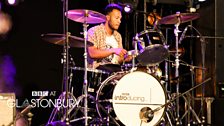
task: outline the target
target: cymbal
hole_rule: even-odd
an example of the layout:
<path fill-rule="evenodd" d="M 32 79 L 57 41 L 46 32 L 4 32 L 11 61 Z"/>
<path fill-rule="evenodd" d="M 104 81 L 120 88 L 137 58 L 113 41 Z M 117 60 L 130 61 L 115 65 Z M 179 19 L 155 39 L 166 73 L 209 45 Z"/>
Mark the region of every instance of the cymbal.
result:
<path fill-rule="evenodd" d="M 177 24 L 178 22 L 178 18 L 180 18 L 180 23 L 183 23 L 191 21 L 196 19 L 200 17 L 199 13 L 181 13 L 177 14 L 179 13 L 171 15 L 170 15 L 162 18 L 159 22 L 159 24 Z"/>
<path fill-rule="evenodd" d="M 94 24 L 101 23 L 106 21 L 106 16 L 98 12 L 90 10 L 78 9 L 74 9 L 76 10 L 69 10 L 67 13 L 67 17 L 72 20 L 77 22 L 84 23 L 85 23 L 86 20 L 86 23 L 90 24 Z"/>
<path fill-rule="evenodd" d="M 43 34 L 41 35 L 42 39 L 48 42 L 59 45 L 64 45 L 65 41 L 66 38 L 64 34 L 50 33 L 46 34 Z M 73 36 L 69 36 L 69 46 L 72 47 L 84 48 L 85 47 L 84 43 L 84 39 L 79 37 Z M 87 42 L 87 47 L 92 46 L 93 46 L 93 43 L 92 43 L 88 41 Z"/>

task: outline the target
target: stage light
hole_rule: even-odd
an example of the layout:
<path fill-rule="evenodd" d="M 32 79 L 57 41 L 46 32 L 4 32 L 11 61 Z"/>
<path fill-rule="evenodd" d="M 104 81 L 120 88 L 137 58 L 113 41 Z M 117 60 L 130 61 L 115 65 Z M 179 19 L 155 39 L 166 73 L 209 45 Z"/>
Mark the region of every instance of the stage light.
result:
<path fill-rule="evenodd" d="M 199 2 L 203 2 L 207 0 L 198 0 Z"/>
<path fill-rule="evenodd" d="M 130 5 L 126 5 L 124 8 L 124 10 L 126 13 L 130 13 L 132 10 L 131 6 Z"/>
<path fill-rule="evenodd" d="M 19 1 L 20 0 L 8 0 L 6 1 L 8 5 L 14 6 L 18 5 Z"/>
<path fill-rule="evenodd" d="M 133 6 L 132 5 L 128 3 L 123 3 L 125 4 L 121 3 L 118 3 L 118 5 L 120 5 L 123 9 L 125 13 L 131 13 L 133 10 Z"/>
<path fill-rule="evenodd" d="M 16 1 L 14 0 L 8 0 L 8 3 L 11 5 L 15 4 Z"/>

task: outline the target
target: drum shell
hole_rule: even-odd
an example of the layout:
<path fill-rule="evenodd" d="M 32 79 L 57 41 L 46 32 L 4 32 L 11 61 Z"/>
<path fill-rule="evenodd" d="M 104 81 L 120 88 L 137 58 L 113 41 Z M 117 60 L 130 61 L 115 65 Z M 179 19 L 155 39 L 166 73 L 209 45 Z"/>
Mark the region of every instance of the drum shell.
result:
<path fill-rule="evenodd" d="M 102 70 L 96 69 L 87 68 L 87 76 L 88 88 L 88 92 L 91 93 L 95 93 L 97 89 L 100 85 L 106 78 L 110 76 L 110 73 L 107 72 Z M 81 95 L 82 95 L 83 86 L 84 78 L 84 68 L 82 67 L 74 67 L 72 68 L 73 72 L 73 81 L 72 86 L 74 86 L 74 95 L 77 97 Z"/>

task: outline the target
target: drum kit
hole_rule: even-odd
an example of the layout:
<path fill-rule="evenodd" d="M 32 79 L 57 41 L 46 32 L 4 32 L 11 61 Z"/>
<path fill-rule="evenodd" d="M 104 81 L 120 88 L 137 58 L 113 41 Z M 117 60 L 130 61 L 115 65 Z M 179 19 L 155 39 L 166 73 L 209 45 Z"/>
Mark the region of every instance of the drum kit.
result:
<path fill-rule="evenodd" d="M 180 24 L 194 20 L 200 17 L 198 13 L 178 13 L 161 18 L 158 22 L 160 24 L 171 24 L 175 25 L 174 33 L 176 38 L 176 49 L 170 51 L 165 43 L 165 39 L 162 33 L 159 29 L 149 29 L 139 33 L 133 38 L 135 50 L 128 54 L 134 57 L 133 58 L 132 63 L 122 65 L 119 72 L 110 73 L 104 70 L 87 68 L 87 64 L 86 57 L 87 59 L 86 51 L 87 47 L 93 46 L 92 42 L 87 41 L 87 28 L 88 24 L 104 23 L 106 19 L 104 15 L 98 12 L 90 10 L 78 9 L 76 10 L 70 10 L 65 14 L 68 19 L 84 24 L 83 25 L 84 38 L 69 35 L 69 36 L 62 34 L 43 34 L 42 37 L 45 41 L 59 45 L 65 45 L 67 36 L 68 40 L 68 46 L 76 48 L 85 48 L 84 56 L 85 60 L 85 68 L 73 66 L 69 69 L 76 70 L 85 71 L 83 86 L 84 86 L 82 95 L 76 99 L 72 94 L 73 93 L 69 87 L 69 95 L 67 98 L 75 99 L 76 105 L 67 110 L 68 120 L 63 113 L 59 113 L 63 116 L 59 119 L 63 122 L 75 123 L 85 119 L 85 125 L 100 125 L 98 126 L 105 125 L 124 125 L 131 126 L 135 125 L 146 126 L 150 126 L 159 125 L 162 120 L 167 116 L 166 111 L 169 105 L 176 104 L 177 109 L 175 117 L 180 119 L 179 112 L 179 97 L 183 96 L 179 91 L 179 83 L 177 80 L 177 96 L 171 100 L 167 95 L 166 90 L 161 80 L 161 70 L 157 67 L 161 62 L 165 61 L 171 52 L 175 54 L 175 78 L 179 78 L 179 58 L 180 54 L 178 46 L 179 42 L 178 32 L 180 32 L 178 28 Z M 93 77 L 99 81 L 93 82 L 87 82 L 87 73 L 90 72 L 96 74 L 107 75 L 105 79 L 100 76 L 95 76 Z M 49 125 L 55 121 L 55 115 L 60 111 L 56 109 L 52 113 L 48 123 Z M 91 110 L 91 106 L 96 115 L 89 117 L 88 114 Z M 144 36 L 148 39 L 148 44 L 146 47 L 141 44 L 145 43 Z M 170 125 L 179 120 L 170 121 L 169 115 L 167 118 Z M 91 91 L 89 85 L 94 82 L 95 87 Z M 76 112 L 80 110 L 84 117 L 77 117 L 81 115 Z M 156 34 L 151 38 L 150 34 Z M 93 95 L 89 94 L 93 91 Z M 136 65 L 136 58 L 138 63 Z M 201 123 L 200 119 L 198 122 Z"/>

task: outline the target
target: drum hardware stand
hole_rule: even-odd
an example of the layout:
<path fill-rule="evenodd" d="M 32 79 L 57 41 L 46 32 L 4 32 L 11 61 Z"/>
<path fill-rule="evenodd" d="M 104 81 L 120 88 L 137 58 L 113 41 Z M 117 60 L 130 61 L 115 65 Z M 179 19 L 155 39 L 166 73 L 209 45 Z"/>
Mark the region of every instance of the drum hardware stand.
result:
<path fill-rule="evenodd" d="M 152 115 L 156 112 L 162 109 L 162 108 L 167 106 L 173 102 L 177 99 L 184 96 L 186 94 L 187 94 L 193 90 L 199 87 L 200 86 L 201 86 L 211 80 L 211 78 L 209 78 L 207 79 L 201 83 L 196 85 L 197 86 L 195 86 L 188 90 L 183 93 L 176 94 L 178 95 L 175 97 L 175 98 L 164 104 L 159 107 L 155 108 L 157 109 L 151 110 L 147 112 L 149 116 L 150 115 L 151 116 Z"/>
<path fill-rule="evenodd" d="M 175 61 L 175 65 L 176 63 L 175 68 L 175 77 L 179 77 L 179 60 L 178 45 L 179 44 L 178 41 L 179 43 L 178 38 L 178 33 L 180 32 L 179 30 L 179 26 L 181 22 L 180 17 L 176 17 L 178 18 L 178 21 L 175 25 L 174 33 L 176 38 L 176 48 L 175 59 L 176 57 Z M 175 118 L 176 122 L 176 125 L 181 125 L 181 123 L 179 117 L 180 117 L 179 112 L 179 108 L 180 110 L 179 105 L 179 98 L 176 98 L 176 120 Z M 176 86 L 176 92 L 178 96 L 179 94 L 179 78 L 178 78 Z M 181 13 L 179 12 L 175 13 L 177 14 Z"/>
<path fill-rule="evenodd" d="M 187 99 L 185 96 L 182 96 L 185 102 L 187 107 L 188 107 L 188 111 L 187 109 L 186 111 L 183 115 L 181 119 L 183 119 L 188 113 L 187 122 L 189 124 L 186 124 L 190 126 L 190 118 L 189 113 L 190 115 L 189 111 L 191 111 L 191 112 L 197 121 L 197 124 L 202 124 L 202 122 L 199 118 L 196 113 L 193 109 L 191 105 L 189 100 L 188 100 L 190 96 L 189 97 L 190 94 L 189 93 L 185 95 L 187 95 Z M 195 123 L 194 121 L 193 123 Z"/>
<path fill-rule="evenodd" d="M 88 126 L 88 117 L 89 119 L 88 114 L 88 98 L 87 100 L 88 94 L 88 87 L 87 72 L 87 33 L 88 35 L 87 31 L 88 23 L 87 25 L 88 10 L 85 10 L 85 14 L 84 16 L 85 20 L 83 25 L 84 39 L 84 56 L 83 54 L 84 58 L 84 69 L 85 67 L 84 74 L 84 84 L 83 82 L 84 88 L 84 97 L 85 95 L 84 102 L 84 114 L 85 122 L 85 126 Z"/>
<path fill-rule="evenodd" d="M 113 121 L 116 126 L 120 126 L 118 122 L 109 114 L 112 108 L 110 107 L 112 106 L 108 106 L 106 111 L 103 106 L 99 103 L 97 102 L 98 105 L 107 116 L 106 120 L 107 122 L 106 121 L 106 126 L 109 126 L 110 122 L 109 123 L 110 120 Z M 103 122 L 103 119 L 101 119 L 101 122 Z"/>
<path fill-rule="evenodd" d="M 71 98 L 76 101 L 76 99 L 73 95 L 73 94 L 69 92 L 69 75 L 68 77 L 69 71 L 68 72 L 69 66 L 69 41 L 70 33 L 68 31 L 68 18 L 64 18 L 64 14 L 68 15 L 67 14 L 68 10 L 68 0 L 64 0 L 63 3 L 63 28 L 65 36 L 65 41 L 63 49 L 63 57 L 62 61 L 63 65 L 63 80 L 62 85 L 63 83 L 62 90 L 66 90 L 58 97 L 63 100 L 64 98 L 65 104 L 63 101 L 63 105 L 67 106 L 61 110 L 63 115 L 61 118 L 61 125 L 64 121 L 66 125 L 70 125 L 70 122 L 68 110 L 68 99 Z M 56 113 L 58 113 L 60 110 L 60 108 L 55 107 L 52 112 L 48 121 L 48 124 L 51 124 L 54 120 Z M 70 78 L 71 76 L 72 78 L 72 73 L 71 71 Z M 70 79 L 71 82 L 71 78 Z"/>
<path fill-rule="evenodd" d="M 195 118 L 199 124 L 203 123 L 203 120 L 201 121 L 198 116 L 197 116 L 190 103 L 189 99 L 190 97 L 188 93 L 187 98 L 184 96 L 183 96 L 185 103 L 188 103 L 186 104 L 188 107 L 188 109 L 184 114 L 181 119 L 182 120 L 186 114 L 188 114 L 188 118 L 187 122 L 188 120 L 188 125 L 190 125 L 190 119 L 189 121 L 190 117 L 190 113 L 187 111 L 191 111 L 193 115 L 194 117 L 195 115 Z M 190 67 L 190 71 L 193 71 L 195 69 L 199 69 L 206 70 L 206 68 L 196 66 L 190 65 L 186 63 L 180 63 L 178 64 Z M 185 75 L 181 75 L 184 76 L 189 75 L 187 74 L 183 74 Z M 178 79 L 179 77 L 178 78 L 174 78 L 174 79 Z M 171 62 L 173 61 L 168 61 Z M 194 121 L 193 123 L 195 123 Z"/>
<path fill-rule="evenodd" d="M 83 95 L 82 95 L 77 99 L 82 100 L 84 97 L 84 117 L 83 117 L 73 120 L 73 122 L 84 119 L 85 123 L 85 126 L 88 126 L 88 119 L 91 119 L 91 117 L 88 117 L 88 97 L 92 97 L 89 95 L 88 94 L 88 87 L 87 72 L 87 38 L 88 34 L 87 29 L 88 26 L 87 21 L 88 15 L 89 17 L 88 10 L 85 10 L 84 19 L 83 27 L 84 43 L 84 55 L 83 53 L 84 59 L 84 75 L 83 88 L 84 92 Z M 78 103 L 79 105 L 79 102 Z"/>
<path fill-rule="evenodd" d="M 186 27 L 185 28 L 181 36 L 179 41 L 178 38 L 178 33 L 180 32 L 178 28 L 181 22 L 180 19 L 180 17 L 176 17 L 178 18 L 178 22 L 179 23 L 175 24 L 175 28 L 174 32 L 176 39 L 176 48 L 175 59 L 176 57 L 175 62 L 175 78 L 177 78 L 176 92 L 178 96 L 179 92 L 179 78 L 176 77 L 179 77 L 179 64 L 180 66 L 179 60 L 179 56 L 180 54 L 178 52 L 179 47 L 178 46 L 180 42 L 181 44 L 181 42 L 185 36 L 186 32 L 188 27 L 191 27 L 191 25 L 189 25 Z M 176 117 L 177 115 L 176 122 L 177 120 L 176 125 L 181 125 L 181 123 L 179 117 L 180 117 L 179 112 L 180 114 L 179 109 L 179 99 L 176 100 L 177 104 L 177 108 Z M 179 13 L 178 11 L 177 14 Z M 191 66 L 193 65 L 188 65 Z M 204 69 L 204 66 L 203 67 Z"/>
<path fill-rule="evenodd" d="M 207 124 L 209 125 L 213 124 L 211 122 L 211 103 L 213 102 L 214 98 L 212 97 L 208 97 L 205 99 L 207 106 Z"/>
<path fill-rule="evenodd" d="M 78 109 L 80 106 L 78 106 L 81 101 L 81 100 L 86 98 L 86 97 L 85 93 L 84 95 L 79 96 L 76 103 Z M 70 122 L 75 122 L 81 120 L 85 120 L 86 119 L 85 116 L 83 117 L 71 120 Z M 87 98 L 88 97 L 93 100 L 94 100 L 96 99 L 92 96 L 87 94 Z M 74 108 L 72 108 L 68 110 L 69 115 L 70 114 Z M 91 117 L 86 117 L 89 119 L 91 119 Z M 84 107 L 84 113 L 86 111 Z M 75 114 L 77 112 L 76 110 Z M 87 110 L 88 112 L 88 107 Z"/>
<path fill-rule="evenodd" d="M 191 26 L 198 34 L 200 36 L 192 36 L 190 37 L 199 38 L 201 42 L 201 48 L 202 62 L 202 66 L 204 69 L 205 65 L 205 57 L 206 45 L 205 38 L 211 38 L 224 39 L 224 37 L 216 37 L 206 36 L 202 36 L 200 33 L 195 27 Z M 201 91 L 202 90 L 201 102 L 201 106 L 202 118 L 201 116 L 202 120 L 202 124 L 203 124 L 207 121 L 205 121 L 204 111 L 203 107 L 204 109 L 204 103 L 205 99 L 204 98 L 205 88 L 203 85 L 202 87 Z M 205 70 L 203 70 L 202 73 L 202 82 L 205 78 Z M 188 37 L 187 35 L 186 37 Z"/>
<path fill-rule="evenodd" d="M 138 54 L 138 46 L 140 39 L 139 40 L 137 32 L 134 38 L 133 36 L 133 41 L 132 39 L 134 46 L 134 54 L 132 51 L 132 57 L 133 55 L 132 62 L 132 67 L 131 72 L 135 71 L 137 69 L 136 66 L 135 59 Z M 140 52 L 141 54 L 141 49 Z M 142 47 L 142 49 L 143 49 L 143 48 Z"/>
<path fill-rule="evenodd" d="M 107 114 L 110 115 L 109 114 L 111 110 L 112 109 L 110 105 L 109 104 L 106 108 L 107 110 Z M 110 118 L 109 116 L 108 115 L 106 120 L 107 121 L 106 126 L 109 126 Z"/>

